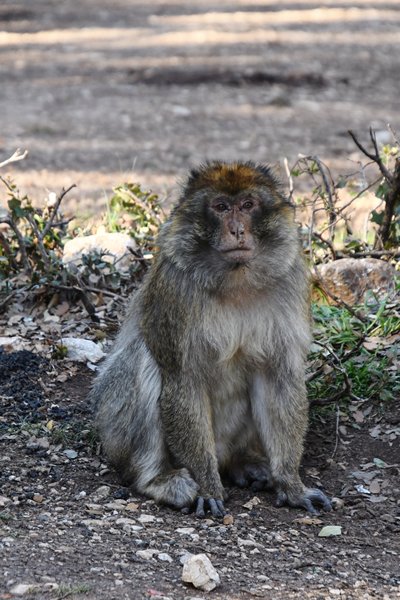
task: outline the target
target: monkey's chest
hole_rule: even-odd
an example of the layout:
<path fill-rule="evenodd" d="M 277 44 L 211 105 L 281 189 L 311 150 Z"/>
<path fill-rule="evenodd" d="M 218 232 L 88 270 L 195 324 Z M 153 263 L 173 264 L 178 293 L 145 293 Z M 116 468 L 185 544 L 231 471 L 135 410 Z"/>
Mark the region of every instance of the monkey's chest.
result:
<path fill-rule="evenodd" d="M 252 306 L 246 312 L 245 308 L 236 309 L 217 306 L 205 316 L 200 333 L 204 345 L 208 350 L 208 354 L 216 370 L 223 374 L 223 378 L 228 377 L 235 379 L 235 372 L 259 366 L 267 361 L 273 335 L 277 334 L 278 328 L 273 326 L 264 306 Z"/>

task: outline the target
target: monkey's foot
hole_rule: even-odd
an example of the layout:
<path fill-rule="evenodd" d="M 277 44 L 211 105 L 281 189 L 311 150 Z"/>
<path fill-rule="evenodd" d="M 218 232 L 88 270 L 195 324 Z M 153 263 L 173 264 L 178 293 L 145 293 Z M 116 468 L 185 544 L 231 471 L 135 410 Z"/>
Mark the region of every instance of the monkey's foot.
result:
<path fill-rule="evenodd" d="M 182 509 L 182 512 L 186 514 L 193 511 L 196 517 L 201 518 L 205 518 L 207 512 L 210 511 L 212 516 L 218 518 L 223 518 L 226 513 L 223 500 L 216 499 L 212 498 L 206 498 L 199 496 L 196 500 L 193 506 L 192 511 L 190 508 L 186 507 Z"/>
<path fill-rule="evenodd" d="M 152 481 L 139 491 L 154 498 L 157 502 L 167 504 L 179 508 L 192 505 L 198 495 L 199 487 L 192 477 L 187 469 L 183 468 L 155 477 Z"/>
<path fill-rule="evenodd" d="M 306 509 L 310 513 L 314 515 L 319 514 L 317 509 L 313 506 L 315 504 L 324 510 L 329 512 L 333 509 L 330 501 L 326 495 L 318 489 L 314 488 L 304 488 L 301 492 L 281 491 L 283 490 L 278 491 L 276 506 L 280 507 L 284 505 L 288 505 L 292 507 L 298 507 Z"/>
<path fill-rule="evenodd" d="M 271 476 L 267 461 L 260 460 L 260 461 L 251 462 L 243 464 L 236 465 L 229 471 L 229 476 L 235 486 L 242 488 L 249 487 L 254 491 L 259 491 L 271 487 Z"/>

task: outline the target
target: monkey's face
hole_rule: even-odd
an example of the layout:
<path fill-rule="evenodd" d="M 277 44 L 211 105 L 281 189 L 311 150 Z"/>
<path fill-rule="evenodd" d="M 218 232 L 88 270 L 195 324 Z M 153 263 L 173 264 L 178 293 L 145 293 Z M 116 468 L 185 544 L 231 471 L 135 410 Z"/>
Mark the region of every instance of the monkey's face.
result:
<path fill-rule="evenodd" d="M 293 218 L 293 209 L 281 190 L 280 185 L 267 167 L 248 162 L 244 163 L 223 163 L 218 161 L 206 164 L 191 172 L 179 201 L 162 230 L 159 240 L 161 251 L 183 270 L 212 286 L 223 280 L 228 273 L 243 266 L 240 272 L 245 274 L 245 278 L 259 281 L 261 286 L 281 276 L 291 265 L 298 250 L 297 233 Z"/>
<path fill-rule="evenodd" d="M 215 250 L 220 253 L 224 260 L 230 263 L 239 264 L 246 263 L 253 258 L 257 247 L 253 232 L 253 221 L 260 213 L 260 199 L 255 195 L 246 193 L 233 197 L 223 195 L 209 198 L 206 207 L 206 218 L 208 226 L 210 246 Z"/>

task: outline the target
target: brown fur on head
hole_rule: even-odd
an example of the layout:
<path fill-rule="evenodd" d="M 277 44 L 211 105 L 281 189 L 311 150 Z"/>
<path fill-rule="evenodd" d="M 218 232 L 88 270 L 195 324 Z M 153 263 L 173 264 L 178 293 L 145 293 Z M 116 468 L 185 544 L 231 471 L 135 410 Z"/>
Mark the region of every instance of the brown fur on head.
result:
<path fill-rule="evenodd" d="M 199 167 L 191 171 L 185 186 L 183 197 L 190 196 L 201 190 L 206 188 L 211 189 L 216 192 L 225 193 L 231 195 L 246 191 L 265 188 L 275 193 L 280 191 L 281 184 L 268 166 L 257 164 L 251 161 L 226 163 L 221 161 L 208 161 Z"/>

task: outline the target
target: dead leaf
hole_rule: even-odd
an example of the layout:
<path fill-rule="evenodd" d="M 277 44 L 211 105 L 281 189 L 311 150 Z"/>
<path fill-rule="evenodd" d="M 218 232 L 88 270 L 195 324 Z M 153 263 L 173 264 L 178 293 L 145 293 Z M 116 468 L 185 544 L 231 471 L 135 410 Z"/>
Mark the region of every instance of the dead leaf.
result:
<path fill-rule="evenodd" d="M 353 413 L 354 420 L 358 423 L 363 423 L 364 421 L 364 414 L 360 411 L 358 410 Z"/>
<path fill-rule="evenodd" d="M 362 345 L 366 349 L 372 351 L 383 345 L 383 339 L 379 337 L 373 336 L 375 337 L 366 337 L 365 340 Z"/>
<path fill-rule="evenodd" d="M 319 525 L 323 523 L 324 522 L 320 519 L 316 517 L 310 517 L 306 516 L 304 517 L 300 517 L 293 520 L 293 524 L 294 523 L 302 525 Z"/>
<path fill-rule="evenodd" d="M 261 500 L 256 496 L 253 497 L 253 498 L 246 503 L 242 505 L 245 508 L 249 510 L 253 509 L 255 505 L 261 504 Z"/>

